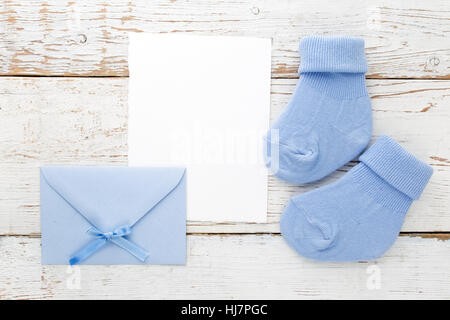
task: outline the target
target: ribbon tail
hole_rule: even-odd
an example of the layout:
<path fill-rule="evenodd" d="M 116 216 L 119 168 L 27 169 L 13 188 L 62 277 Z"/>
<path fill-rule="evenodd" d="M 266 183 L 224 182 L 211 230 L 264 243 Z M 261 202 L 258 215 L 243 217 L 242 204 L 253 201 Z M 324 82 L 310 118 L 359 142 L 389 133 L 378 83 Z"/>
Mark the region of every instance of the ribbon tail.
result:
<path fill-rule="evenodd" d="M 106 244 L 107 240 L 102 238 L 101 238 L 90 241 L 86 246 L 85 246 L 79 250 L 74 254 L 70 257 L 69 264 L 72 265 L 78 264 L 78 263 L 83 261 L 86 259 Z"/>
<path fill-rule="evenodd" d="M 116 238 L 112 238 L 111 241 L 120 247 L 124 249 L 133 255 L 141 261 L 144 263 L 149 254 L 145 249 L 132 242 L 128 240 L 123 237 L 118 237 Z"/>

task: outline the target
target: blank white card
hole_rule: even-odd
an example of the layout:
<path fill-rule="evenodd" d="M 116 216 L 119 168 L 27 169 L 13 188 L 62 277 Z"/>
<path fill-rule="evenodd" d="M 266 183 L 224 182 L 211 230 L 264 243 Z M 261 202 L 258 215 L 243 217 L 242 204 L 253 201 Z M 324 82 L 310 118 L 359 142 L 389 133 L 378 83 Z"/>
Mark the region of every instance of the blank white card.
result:
<path fill-rule="evenodd" d="M 195 221 L 230 222 L 266 222 L 267 204 L 267 172 L 263 163 L 262 137 L 269 127 L 270 100 L 271 40 L 258 38 L 157 34 L 139 34 L 131 33 L 129 49 L 129 131 L 128 136 L 129 164 L 133 166 L 185 166 L 187 170 L 187 219 Z"/>

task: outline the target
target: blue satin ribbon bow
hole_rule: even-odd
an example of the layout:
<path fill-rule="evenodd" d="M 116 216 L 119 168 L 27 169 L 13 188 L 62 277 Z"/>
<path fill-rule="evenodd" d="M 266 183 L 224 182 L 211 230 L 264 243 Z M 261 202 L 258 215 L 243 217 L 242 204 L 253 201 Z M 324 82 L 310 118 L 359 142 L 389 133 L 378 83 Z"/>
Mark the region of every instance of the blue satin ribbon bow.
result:
<path fill-rule="evenodd" d="M 123 237 L 131 233 L 131 229 L 129 225 L 125 225 L 117 228 L 110 232 L 102 232 L 97 229 L 98 228 L 92 227 L 86 232 L 96 238 L 90 242 L 86 246 L 79 250 L 73 255 L 71 257 L 69 261 L 70 265 L 74 265 L 84 260 L 97 251 L 102 247 L 109 241 L 110 241 L 127 251 L 143 262 L 145 261 L 149 254 L 147 251 L 136 244 Z"/>

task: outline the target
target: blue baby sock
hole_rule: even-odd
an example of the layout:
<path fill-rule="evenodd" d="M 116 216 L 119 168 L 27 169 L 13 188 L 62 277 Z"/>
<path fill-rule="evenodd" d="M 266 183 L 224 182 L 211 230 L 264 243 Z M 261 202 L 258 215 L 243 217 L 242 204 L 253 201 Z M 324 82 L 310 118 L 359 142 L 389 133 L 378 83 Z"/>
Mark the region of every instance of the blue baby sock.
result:
<path fill-rule="evenodd" d="M 366 89 L 364 72 L 368 71 L 364 53 L 364 41 L 358 38 L 336 37 L 307 37 L 300 42 L 301 64 L 299 68 L 301 78 L 290 101 L 285 110 L 273 125 L 265 137 L 264 150 L 265 162 L 274 175 L 289 182 L 304 183 L 317 180 L 327 175 L 356 157 L 367 145 L 370 139 L 372 128 L 371 105 Z"/>
<path fill-rule="evenodd" d="M 418 199 L 432 174 L 432 168 L 409 153 L 391 138 L 383 135 L 359 158 L 361 162 L 340 179 L 332 184 L 292 198 L 286 208 L 281 219 L 281 231 L 284 238 L 299 254 L 309 258 L 325 261 L 365 261 L 379 257 L 391 247 L 397 237 L 403 223 L 404 217 L 413 200 Z"/>

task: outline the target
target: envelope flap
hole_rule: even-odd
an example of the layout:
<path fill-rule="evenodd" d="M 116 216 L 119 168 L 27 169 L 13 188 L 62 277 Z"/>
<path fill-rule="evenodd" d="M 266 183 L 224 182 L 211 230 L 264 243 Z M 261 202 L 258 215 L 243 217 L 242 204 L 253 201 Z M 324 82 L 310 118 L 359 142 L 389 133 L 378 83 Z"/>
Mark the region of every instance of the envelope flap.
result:
<path fill-rule="evenodd" d="M 151 215 L 151 209 L 166 197 L 177 187 L 185 172 L 185 168 L 177 167 L 158 168 L 130 167 L 95 167 L 84 166 L 80 167 L 64 166 L 41 167 L 41 173 L 48 185 L 92 225 L 103 231 L 109 231 L 121 225 L 128 224 L 132 226 L 147 213 Z"/>

